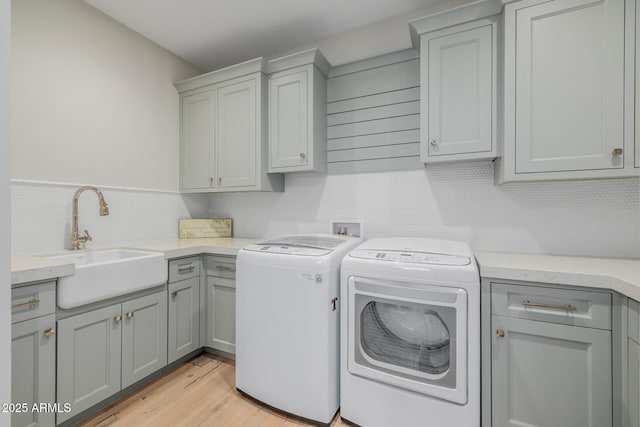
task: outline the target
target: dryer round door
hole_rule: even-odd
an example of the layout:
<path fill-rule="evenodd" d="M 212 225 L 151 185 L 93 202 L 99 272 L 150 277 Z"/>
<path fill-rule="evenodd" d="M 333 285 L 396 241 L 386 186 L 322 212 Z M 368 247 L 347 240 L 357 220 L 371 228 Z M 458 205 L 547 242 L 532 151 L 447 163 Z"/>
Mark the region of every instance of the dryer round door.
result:
<path fill-rule="evenodd" d="M 464 289 L 385 281 L 350 276 L 348 283 L 348 329 L 347 333 L 348 369 L 350 373 L 462 404 L 467 402 L 466 351 L 467 294 Z"/>

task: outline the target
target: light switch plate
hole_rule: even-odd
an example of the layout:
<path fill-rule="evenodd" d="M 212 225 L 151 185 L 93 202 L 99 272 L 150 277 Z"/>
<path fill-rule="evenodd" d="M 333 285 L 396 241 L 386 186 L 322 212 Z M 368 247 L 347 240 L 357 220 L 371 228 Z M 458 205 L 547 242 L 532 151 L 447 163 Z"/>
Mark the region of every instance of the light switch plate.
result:
<path fill-rule="evenodd" d="M 363 225 L 363 221 L 361 220 L 345 219 L 347 220 L 333 220 L 331 223 L 331 228 L 330 233 L 338 235 L 343 235 L 362 238 L 364 234 Z"/>

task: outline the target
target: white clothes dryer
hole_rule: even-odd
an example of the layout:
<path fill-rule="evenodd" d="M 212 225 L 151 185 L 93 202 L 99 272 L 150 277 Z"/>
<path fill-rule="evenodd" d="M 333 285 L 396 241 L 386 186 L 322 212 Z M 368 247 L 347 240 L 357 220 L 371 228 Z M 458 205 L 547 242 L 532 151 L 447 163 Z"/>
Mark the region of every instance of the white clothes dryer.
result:
<path fill-rule="evenodd" d="M 365 427 L 388 426 L 427 426 L 476 427 L 480 425 L 480 285 L 478 268 L 469 246 L 465 243 L 425 238 L 380 238 L 368 240 L 343 258 L 341 276 L 341 418 Z"/>
<path fill-rule="evenodd" d="M 333 235 L 292 235 L 277 238 L 243 248 L 238 254 L 236 270 L 236 387 L 242 392 L 268 405 L 301 418 L 324 424 L 329 424 L 339 407 L 339 288 L 341 260 L 348 251 L 361 243 L 362 239 Z"/>

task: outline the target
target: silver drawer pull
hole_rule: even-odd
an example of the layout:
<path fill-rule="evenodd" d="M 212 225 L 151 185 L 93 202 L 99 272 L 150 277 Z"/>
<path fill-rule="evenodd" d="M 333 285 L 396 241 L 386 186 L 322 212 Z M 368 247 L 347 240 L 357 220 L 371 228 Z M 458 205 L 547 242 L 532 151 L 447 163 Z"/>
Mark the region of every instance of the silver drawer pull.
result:
<path fill-rule="evenodd" d="M 178 273 L 181 274 L 185 274 L 190 273 L 194 271 L 195 267 L 192 263 L 189 267 L 179 266 L 178 267 Z"/>
<path fill-rule="evenodd" d="M 36 299 L 33 299 L 27 302 L 13 305 L 11 306 L 12 310 L 18 309 L 26 307 L 36 306 L 39 305 L 40 301 Z"/>
<path fill-rule="evenodd" d="M 522 306 L 533 307 L 547 308 L 551 309 L 569 311 L 575 311 L 578 309 L 577 308 L 569 304 L 562 305 L 558 305 L 538 303 L 532 302 L 526 299 L 522 301 Z"/>
<path fill-rule="evenodd" d="M 217 265 L 214 267 L 218 270 L 228 271 L 235 272 L 236 270 L 235 268 L 222 265 Z"/>

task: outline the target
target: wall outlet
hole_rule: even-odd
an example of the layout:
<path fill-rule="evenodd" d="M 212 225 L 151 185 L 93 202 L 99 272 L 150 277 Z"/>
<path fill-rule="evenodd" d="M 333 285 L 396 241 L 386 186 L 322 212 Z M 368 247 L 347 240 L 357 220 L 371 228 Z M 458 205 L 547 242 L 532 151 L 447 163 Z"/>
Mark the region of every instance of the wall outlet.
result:
<path fill-rule="evenodd" d="M 331 233 L 337 235 L 342 235 L 354 237 L 363 237 L 363 222 L 360 220 L 334 220 L 331 224 Z"/>

